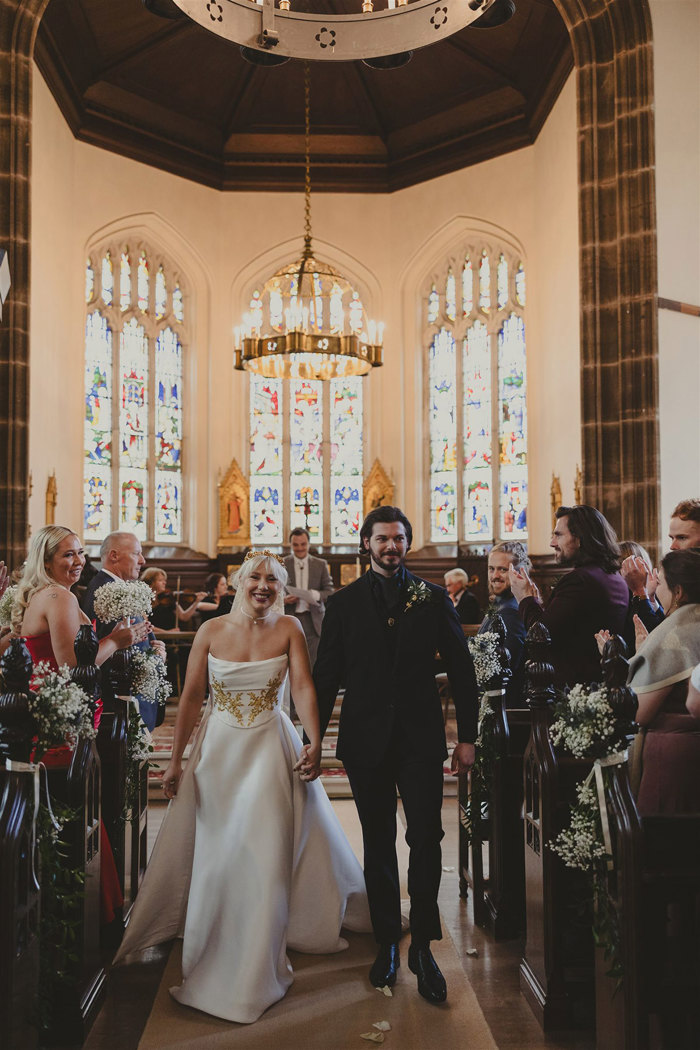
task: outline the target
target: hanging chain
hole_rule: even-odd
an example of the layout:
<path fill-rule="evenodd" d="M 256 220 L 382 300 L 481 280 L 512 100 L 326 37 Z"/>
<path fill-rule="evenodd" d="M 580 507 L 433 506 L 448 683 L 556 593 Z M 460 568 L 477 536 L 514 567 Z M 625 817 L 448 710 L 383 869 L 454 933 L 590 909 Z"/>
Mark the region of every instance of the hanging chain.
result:
<path fill-rule="evenodd" d="M 312 255 L 311 242 L 311 184 L 310 161 L 310 96 L 311 86 L 310 65 L 309 61 L 304 61 L 304 108 L 305 130 L 305 182 L 304 186 L 305 200 L 305 223 L 304 254 L 307 258 Z"/>

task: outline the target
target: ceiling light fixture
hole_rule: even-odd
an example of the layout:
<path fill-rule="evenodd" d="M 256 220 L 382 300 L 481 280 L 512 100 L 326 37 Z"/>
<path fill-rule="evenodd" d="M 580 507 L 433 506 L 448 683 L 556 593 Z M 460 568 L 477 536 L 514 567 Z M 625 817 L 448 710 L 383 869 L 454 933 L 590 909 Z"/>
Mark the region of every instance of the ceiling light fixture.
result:
<path fill-rule="evenodd" d="M 489 27 L 484 16 L 495 7 L 500 13 L 496 25 L 507 19 L 507 10 L 515 10 L 513 0 L 382 0 L 385 7 L 375 10 L 375 0 L 356 0 L 359 10 L 353 14 L 309 13 L 291 9 L 298 0 L 172 0 L 185 14 L 205 28 L 240 45 L 247 60 L 260 63 L 259 55 L 274 53 L 276 58 L 299 58 L 307 60 L 330 61 L 364 60 L 374 68 L 395 68 L 409 60 L 412 51 L 444 39 L 481 19 L 481 28 Z M 382 65 L 378 59 L 394 59 Z"/>
<path fill-rule="evenodd" d="M 365 320 L 364 309 L 357 293 L 346 279 L 332 267 L 316 258 L 313 251 L 311 225 L 310 127 L 310 69 L 307 61 L 304 72 L 305 112 L 305 231 L 302 255 L 298 260 L 275 273 L 266 283 L 261 293 L 256 292 L 240 327 L 234 329 L 235 367 L 269 378 L 320 380 L 364 375 L 382 363 L 383 324 Z"/>

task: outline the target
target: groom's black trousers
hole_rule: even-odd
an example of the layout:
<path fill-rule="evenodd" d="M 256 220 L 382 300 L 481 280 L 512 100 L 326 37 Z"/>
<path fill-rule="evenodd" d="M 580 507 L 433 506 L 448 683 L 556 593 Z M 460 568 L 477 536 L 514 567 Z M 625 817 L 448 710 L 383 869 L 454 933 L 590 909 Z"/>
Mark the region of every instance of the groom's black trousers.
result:
<path fill-rule="evenodd" d="M 405 752 L 405 748 L 395 741 L 379 766 L 345 765 L 363 830 L 365 879 L 374 934 L 379 944 L 398 942 L 401 934 L 400 887 L 396 852 L 396 787 L 401 795 L 406 821 L 406 841 L 409 847 L 408 889 L 411 903 L 410 920 L 412 941 L 420 944 L 442 938 L 437 900 L 441 874 L 443 767 L 442 760 L 419 758 Z"/>

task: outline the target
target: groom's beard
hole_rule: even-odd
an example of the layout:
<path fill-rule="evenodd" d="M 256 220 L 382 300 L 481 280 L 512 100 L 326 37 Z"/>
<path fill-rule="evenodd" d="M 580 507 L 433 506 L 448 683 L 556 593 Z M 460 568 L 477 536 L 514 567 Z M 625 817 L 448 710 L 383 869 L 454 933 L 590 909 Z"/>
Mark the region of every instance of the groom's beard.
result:
<path fill-rule="evenodd" d="M 381 558 L 372 553 L 371 560 L 373 564 L 392 575 L 396 574 L 400 569 L 404 561 L 399 554 L 389 558 L 386 555 Z"/>

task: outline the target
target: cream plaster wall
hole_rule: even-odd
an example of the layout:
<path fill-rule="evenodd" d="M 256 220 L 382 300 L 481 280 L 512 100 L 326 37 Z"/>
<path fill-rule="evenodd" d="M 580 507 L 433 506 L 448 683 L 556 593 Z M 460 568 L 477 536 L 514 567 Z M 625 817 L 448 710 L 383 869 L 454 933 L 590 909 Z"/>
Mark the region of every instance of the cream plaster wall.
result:
<path fill-rule="evenodd" d="M 81 520 L 81 483 L 83 379 L 83 266 L 89 244 L 115 231 L 136 228 L 187 271 L 197 301 L 189 366 L 185 459 L 189 482 L 186 525 L 191 546 L 213 554 L 216 535 L 216 476 L 234 456 L 247 467 L 247 377 L 232 370 L 232 328 L 240 314 L 249 282 L 271 262 L 298 253 L 304 206 L 299 194 L 222 194 L 73 140 L 44 82 L 36 72 L 33 159 L 31 461 L 35 484 L 29 515 L 34 529 L 43 523 L 45 477 L 56 466 L 59 496 L 57 519 L 78 526 Z M 569 80 L 535 146 L 388 196 L 318 194 L 313 197 L 314 237 L 319 253 L 356 278 L 367 296 L 369 312 L 386 320 L 385 365 L 367 380 L 367 447 L 370 460 L 377 455 L 396 478 L 398 499 L 416 524 L 415 546 L 424 543 L 425 508 L 421 325 L 418 291 L 438 258 L 475 223 L 498 227 L 524 247 L 528 281 L 527 323 L 529 383 L 531 550 L 546 551 L 549 533 L 549 488 L 552 470 L 561 476 L 565 498 L 570 498 L 580 445 L 575 87 Z"/>
<path fill-rule="evenodd" d="M 700 0 L 651 0 L 655 60 L 656 164 L 659 271 L 659 296 L 700 306 Z M 667 547 L 666 529 L 671 511 L 679 500 L 700 494 L 700 318 L 663 310 L 659 311 L 662 549 Z"/>

